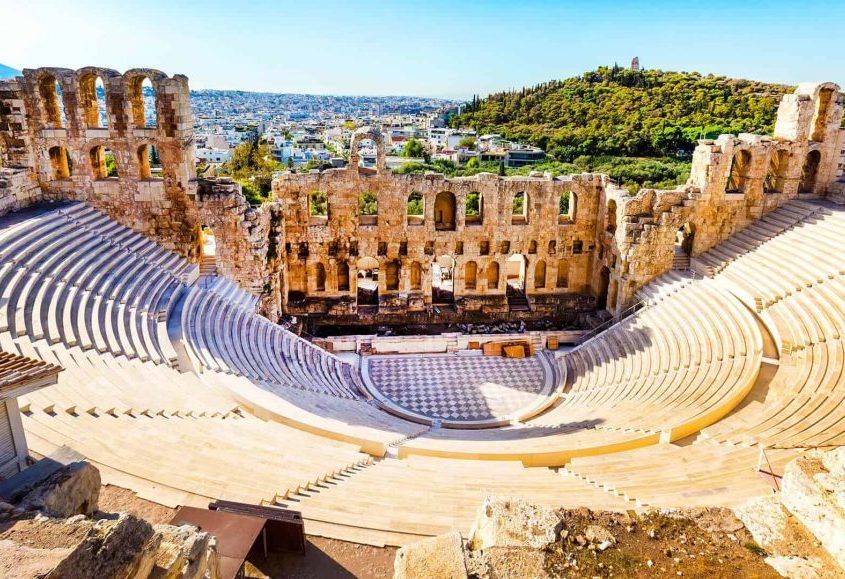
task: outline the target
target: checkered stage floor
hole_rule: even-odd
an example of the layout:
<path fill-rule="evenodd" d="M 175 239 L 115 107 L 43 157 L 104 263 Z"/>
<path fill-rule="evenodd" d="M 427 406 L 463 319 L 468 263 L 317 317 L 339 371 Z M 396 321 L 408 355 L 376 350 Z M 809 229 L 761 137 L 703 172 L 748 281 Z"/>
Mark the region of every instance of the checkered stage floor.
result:
<path fill-rule="evenodd" d="M 538 358 L 511 359 L 485 356 L 463 357 L 452 355 L 428 355 L 422 356 L 372 357 L 368 359 L 370 381 L 384 396 L 403 408 L 434 418 L 461 421 L 486 420 L 504 416 L 531 405 L 546 394 L 546 371 Z"/>

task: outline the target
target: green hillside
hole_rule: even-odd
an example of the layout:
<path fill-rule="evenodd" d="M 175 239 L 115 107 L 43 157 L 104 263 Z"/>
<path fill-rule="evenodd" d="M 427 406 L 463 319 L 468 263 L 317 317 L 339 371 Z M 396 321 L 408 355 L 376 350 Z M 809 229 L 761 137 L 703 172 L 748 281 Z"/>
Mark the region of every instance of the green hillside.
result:
<path fill-rule="evenodd" d="M 470 126 L 482 133 L 497 132 L 508 138 L 540 146 L 560 161 L 572 161 L 581 156 L 611 155 L 639 157 L 685 156 L 690 153 L 701 136 L 712 138 L 720 133 L 771 132 L 780 98 L 794 87 L 687 72 L 667 72 L 656 70 L 632 71 L 613 66 L 600 68 L 577 77 L 545 83 L 518 91 L 495 93 L 483 99 L 474 98 L 461 115 L 452 118 L 452 126 Z"/>

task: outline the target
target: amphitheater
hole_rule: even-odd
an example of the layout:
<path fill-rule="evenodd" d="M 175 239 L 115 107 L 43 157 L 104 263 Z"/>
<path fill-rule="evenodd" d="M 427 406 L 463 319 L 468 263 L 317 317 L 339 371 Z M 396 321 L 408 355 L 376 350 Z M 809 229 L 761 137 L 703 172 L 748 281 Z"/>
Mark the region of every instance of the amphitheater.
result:
<path fill-rule="evenodd" d="M 781 102 L 773 135 L 726 135 L 698 144 L 688 184 L 671 191 L 645 189 L 633 196 L 603 175 L 445 178 L 441 175 L 391 175 L 380 161 L 374 170 L 358 166 L 355 146 L 348 168 L 276 177 L 273 202 L 252 208 L 232 181 L 195 177 L 188 79 L 147 69 L 129 70 L 42 68 L 0 84 L 0 349 L 63 367 L 57 384 L 22 397 L 19 404 L 29 449 L 43 456 L 66 444 L 98 466 L 105 481 L 163 505 L 206 505 L 213 498 L 290 507 L 303 512 L 307 533 L 374 545 L 402 545 L 451 530 L 466 531 L 487 494 L 519 496 L 543 505 L 623 511 L 651 506 L 732 506 L 775 492 L 784 464 L 810 448 L 845 445 L 845 279 L 842 96 L 833 83 L 802 84 Z M 306 340 L 277 323 L 282 314 L 399 319 L 435 316 L 438 308 L 450 319 L 519 318 L 568 315 L 596 326 L 586 333 L 526 332 L 532 355 L 524 358 L 477 356 L 470 346 L 501 340 L 502 336 L 452 334 L 435 337 Z M 433 257 L 454 256 L 453 307 L 440 309 L 432 299 Z M 379 263 L 377 303 L 356 303 L 364 256 Z M 506 263 L 512 255 L 522 256 L 522 308 L 515 307 Z M 329 216 L 315 223 L 307 208 L 310 190 L 328 191 Z M 379 197 L 378 217 L 357 215 L 357 196 L 366 188 Z M 413 190 L 424 194 L 427 212 L 419 221 L 405 215 L 405 201 Z M 475 223 L 463 210 L 467 194 L 478 191 L 484 200 L 483 222 Z M 214 230 L 215 256 L 208 265 L 203 252 L 203 226 Z M 156 91 L 155 111 L 146 110 L 140 83 L 147 77 Z M 105 124 L 92 86 L 97 77 L 105 83 Z M 115 154 L 118 177 L 103 173 L 104 149 Z M 510 205 L 519 193 L 525 198 L 525 214 L 514 219 Z M 157 149 L 162 172 L 151 171 L 149 147 Z M 433 212 L 443 191 L 450 219 Z M 355 137 L 380 142 L 379 134 L 364 128 Z M 558 199 L 569 195 L 569 211 L 560 215 Z"/>

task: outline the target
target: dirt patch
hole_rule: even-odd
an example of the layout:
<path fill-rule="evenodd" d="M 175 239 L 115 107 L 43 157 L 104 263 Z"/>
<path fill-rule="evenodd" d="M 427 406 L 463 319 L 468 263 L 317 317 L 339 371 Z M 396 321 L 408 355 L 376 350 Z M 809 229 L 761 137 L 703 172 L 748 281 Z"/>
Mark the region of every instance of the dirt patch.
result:
<path fill-rule="evenodd" d="M 252 578 L 268 576 L 273 578 L 300 579 L 348 578 L 385 579 L 393 577 L 393 566 L 396 548 L 390 547 L 382 548 L 308 535 L 305 556 L 290 554 L 271 555 L 266 561 L 259 558 L 247 562 L 247 576 Z"/>
<path fill-rule="evenodd" d="M 146 520 L 152 524 L 169 523 L 175 514 L 176 510 L 138 497 L 133 491 L 112 485 L 103 485 L 101 489 L 99 499 L 99 510 L 103 512 L 115 513 L 126 512 Z"/>
<path fill-rule="evenodd" d="M 763 561 L 767 553 L 753 542 L 753 538 L 727 509 L 673 513 L 650 512 L 642 515 L 592 512 L 586 509 L 562 511 L 563 527 L 558 541 L 545 551 L 545 569 L 551 576 L 562 577 L 723 577 L 772 578 L 780 576 Z M 601 542 L 589 540 L 588 535 L 595 534 L 596 526 L 608 530 L 614 541 Z"/>
<path fill-rule="evenodd" d="M 39 517 L 39 519 L 27 518 L 5 521 L 0 524 L 0 541 L 5 540 L 12 541 L 17 544 L 32 548 L 43 549 L 71 548 L 81 542 L 93 524 L 91 521 L 86 525 L 84 521 L 73 524 L 66 524 L 64 519 L 49 519 L 45 517 Z"/>

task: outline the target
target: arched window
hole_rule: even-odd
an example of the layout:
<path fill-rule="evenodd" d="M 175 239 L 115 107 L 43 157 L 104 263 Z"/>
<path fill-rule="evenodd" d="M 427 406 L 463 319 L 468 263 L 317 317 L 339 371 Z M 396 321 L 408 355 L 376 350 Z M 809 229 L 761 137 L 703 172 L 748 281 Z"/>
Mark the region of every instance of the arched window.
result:
<path fill-rule="evenodd" d="M 569 264 L 567 260 L 562 259 L 558 261 L 557 272 L 557 288 L 567 288 L 569 284 L 568 282 Z"/>
<path fill-rule="evenodd" d="M 86 74 L 80 79 L 79 86 L 79 98 L 87 128 L 104 128 L 108 127 L 108 121 L 106 103 L 106 94 L 104 84 L 101 78 L 95 74 Z"/>
<path fill-rule="evenodd" d="M 615 200 L 611 199 L 612 200 L 608 200 L 606 207 L 606 226 L 605 228 L 608 233 L 613 234 L 616 232 L 617 224 L 617 205 Z"/>
<path fill-rule="evenodd" d="M 407 202 L 407 225 L 421 225 L 424 223 L 425 205 L 425 201 L 423 195 L 417 191 L 413 191 L 409 196 Z"/>
<path fill-rule="evenodd" d="M 466 195 L 465 204 L 465 225 L 480 225 L 483 221 L 483 198 L 481 194 L 475 190 Z"/>
<path fill-rule="evenodd" d="M 399 289 L 400 265 L 397 260 L 393 260 L 386 263 L 385 270 L 385 288 L 390 291 Z"/>
<path fill-rule="evenodd" d="M 744 193 L 748 174 L 750 169 L 751 161 L 751 153 L 746 150 L 740 150 L 733 156 L 726 189 L 726 193 Z"/>
<path fill-rule="evenodd" d="M 96 179 L 105 179 L 111 177 L 118 177 L 118 169 L 114 154 L 103 145 L 96 145 L 90 149 L 89 155 L 93 173 Z"/>
<path fill-rule="evenodd" d="M 543 259 L 537 262 L 535 268 L 534 285 L 535 289 L 541 289 L 545 288 L 546 282 L 546 263 Z"/>
<path fill-rule="evenodd" d="M 44 74 L 39 81 L 38 87 L 45 114 L 45 124 L 50 128 L 61 128 L 64 126 L 65 116 L 61 87 L 54 76 L 48 74 Z"/>
<path fill-rule="evenodd" d="M 314 272 L 315 276 L 315 285 L 316 291 L 321 292 L 325 291 L 326 287 L 326 275 L 325 266 L 321 263 L 316 263 Z"/>
<path fill-rule="evenodd" d="M 835 91 L 831 88 L 823 88 L 819 91 L 815 116 L 813 123 L 813 131 L 810 138 L 813 141 L 822 142 L 824 139 L 824 134 L 831 102 Z"/>
<path fill-rule="evenodd" d="M 344 261 L 340 261 L 337 266 L 337 281 L 338 291 L 350 291 L 349 265 Z"/>
<path fill-rule="evenodd" d="M 528 254 L 536 254 L 537 252 L 537 241 L 535 240 L 531 240 L 529 244 Z"/>
<path fill-rule="evenodd" d="M 486 266 L 486 271 L 487 285 L 488 289 L 499 289 L 500 268 L 498 262 L 492 261 Z"/>
<path fill-rule="evenodd" d="M 442 191 L 436 195 L 434 206 L 434 211 L 435 229 L 440 230 L 455 230 L 455 225 L 456 203 L 454 194 L 447 191 Z"/>
<path fill-rule="evenodd" d="M 778 150 L 772 153 L 768 170 L 764 184 L 764 193 L 779 193 L 783 191 L 788 165 L 789 153 L 785 150 Z"/>
<path fill-rule="evenodd" d="M 517 192 L 514 196 L 512 204 L 512 217 L 511 224 L 523 224 L 528 222 L 528 195 L 524 192 Z"/>
<path fill-rule="evenodd" d="M 369 191 L 362 191 L 359 196 L 359 223 L 362 225 L 377 225 L 378 207 L 378 199 L 376 193 Z"/>
<path fill-rule="evenodd" d="M 157 95 L 154 87 L 150 79 L 145 76 L 137 76 L 131 80 L 129 86 L 134 126 L 137 128 L 154 128 L 158 125 L 157 112 Z"/>
<path fill-rule="evenodd" d="M 821 158 L 821 153 L 817 150 L 813 150 L 808 153 L 802 171 L 799 193 L 814 193 L 819 166 Z"/>
<path fill-rule="evenodd" d="M 410 271 L 410 290 L 421 290 L 422 286 L 422 276 L 421 265 L 418 261 L 411 262 Z"/>
<path fill-rule="evenodd" d="M 472 290 L 476 289 L 477 267 L 477 263 L 474 261 L 469 261 L 465 264 L 464 275 L 464 285 L 465 289 Z"/>
<path fill-rule="evenodd" d="M 48 152 L 52 170 L 51 175 L 51 179 L 55 180 L 69 178 L 72 172 L 72 162 L 66 149 L 61 146 L 52 146 Z"/>
<path fill-rule="evenodd" d="M 309 194 L 308 201 L 308 205 L 310 220 L 310 224 L 325 224 L 328 219 L 328 198 L 327 193 L 320 191 L 313 191 Z"/>
<path fill-rule="evenodd" d="M 577 198 L 574 192 L 569 191 L 565 191 L 560 194 L 558 201 L 558 223 L 563 224 L 569 224 L 575 221 Z"/>

